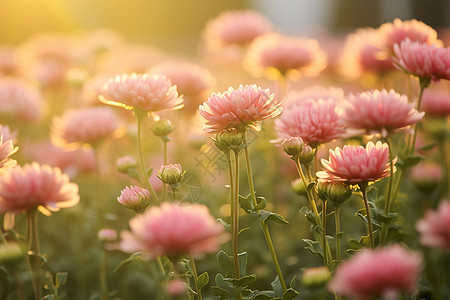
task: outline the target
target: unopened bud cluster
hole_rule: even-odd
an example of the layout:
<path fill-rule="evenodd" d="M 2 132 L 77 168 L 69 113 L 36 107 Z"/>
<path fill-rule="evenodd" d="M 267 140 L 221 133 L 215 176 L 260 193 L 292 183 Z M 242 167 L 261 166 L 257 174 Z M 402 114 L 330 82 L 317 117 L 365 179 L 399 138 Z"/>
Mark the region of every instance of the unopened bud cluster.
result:
<path fill-rule="evenodd" d="M 242 133 L 242 132 L 235 128 L 229 128 L 231 129 L 224 130 L 220 132 L 217 134 L 215 139 L 213 139 L 215 146 L 221 151 L 227 154 L 230 150 L 237 151 L 239 151 L 244 147 L 245 143 L 244 137 Z"/>
<path fill-rule="evenodd" d="M 316 184 L 316 190 L 319 198 L 325 201 L 329 200 L 336 206 L 340 206 L 344 202 L 352 195 L 351 187 L 343 183 L 327 181 L 318 181 Z"/>
<path fill-rule="evenodd" d="M 167 184 L 173 189 L 175 189 L 179 187 L 183 178 L 185 173 L 182 169 L 181 165 L 179 163 L 175 164 L 162 165 L 157 176 L 161 181 Z"/>
<path fill-rule="evenodd" d="M 301 164 L 306 165 L 310 164 L 314 159 L 316 153 L 316 149 L 308 145 L 305 145 L 299 155 L 299 160 Z"/>
<path fill-rule="evenodd" d="M 137 212 L 141 212 L 149 206 L 150 202 L 150 194 L 148 190 L 141 188 L 137 186 L 131 186 L 127 187 L 121 191 L 121 195 L 117 199 L 117 201 L 122 204 L 128 208 L 133 210 Z"/>
<path fill-rule="evenodd" d="M 300 154 L 304 147 L 304 143 L 302 138 L 300 137 L 291 137 L 286 139 L 285 139 L 282 144 L 283 149 L 287 154 L 291 156 L 292 159 L 297 160 Z"/>

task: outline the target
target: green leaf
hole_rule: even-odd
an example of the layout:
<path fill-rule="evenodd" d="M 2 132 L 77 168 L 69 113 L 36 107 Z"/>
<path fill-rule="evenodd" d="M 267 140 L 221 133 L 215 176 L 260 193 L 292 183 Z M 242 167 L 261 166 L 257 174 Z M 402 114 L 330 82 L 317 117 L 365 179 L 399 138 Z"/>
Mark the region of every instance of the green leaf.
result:
<path fill-rule="evenodd" d="M 220 300 L 224 300 L 232 298 L 231 297 L 231 293 L 224 289 L 217 286 L 212 286 L 211 289 L 213 295 L 216 296 L 220 297 Z"/>
<path fill-rule="evenodd" d="M 132 254 L 127 258 L 120 262 L 118 266 L 113 270 L 113 272 L 117 272 L 121 267 L 125 265 L 133 262 L 137 262 L 142 263 L 142 261 L 140 257 L 142 254 L 142 252 L 136 252 Z"/>
<path fill-rule="evenodd" d="M 225 279 L 222 274 L 218 273 L 215 278 L 215 282 L 217 286 L 218 287 L 226 291 L 231 295 L 234 293 L 234 288 L 229 282 L 225 281 Z"/>
<path fill-rule="evenodd" d="M 217 253 L 216 258 L 217 262 L 220 268 L 225 272 L 225 276 L 230 277 L 235 277 L 234 264 L 233 260 L 225 251 L 221 250 Z"/>
<path fill-rule="evenodd" d="M 54 299 L 54 295 L 53 294 L 49 294 L 41 298 L 41 300 L 53 300 Z"/>
<path fill-rule="evenodd" d="M 289 222 L 282 217 L 282 216 L 275 213 L 269 211 L 265 211 L 261 210 L 260 213 L 260 219 L 264 222 L 270 221 L 281 224 L 288 224 Z"/>
<path fill-rule="evenodd" d="M 305 215 L 306 219 L 315 226 L 319 225 L 317 224 L 315 215 L 308 207 L 304 206 L 304 208 L 303 206 L 299 212 L 299 213 Z"/>
<path fill-rule="evenodd" d="M 140 179 L 140 175 L 138 171 L 136 170 L 138 169 L 133 168 L 129 168 L 127 171 L 128 176 L 129 176 L 134 179 L 139 181 Z"/>
<path fill-rule="evenodd" d="M 293 299 L 298 295 L 300 294 L 295 290 L 291 288 L 289 288 L 283 295 L 283 299 L 286 300 L 291 300 Z"/>
<path fill-rule="evenodd" d="M 271 285 L 275 295 L 273 296 L 278 297 L 282 297 L 283 295 L 283 289 L 280 281 L 278 276 L 276 276 L 274 280 L 274 281 L 271 282 Z"/>
<path fill-rule="evenodd" d="M 420 162 L 425 159 L 424 157 L 420 156 L 410 156 L 401 161 L 397 161 L 396 165 L 401 169 L 404 171 L 408 169 L 408 168 L 416 165 Z"/>
<path fill-rule="evenodd" d="M 248 230 L 250 230 L 250 228 L 248 227 L 244 228 L 243 227 L 240 231 L 239 229 L 238 235 L 239 235 L 244 232 Z"/>
<path fill-rule="evenodd" d="M 304 248 L 316 255 L 321 259 L 323 259 L 323 252 L 320 244 L 318 241 L 314 241 L 309 239 L 302 239 L 302 240 L 309 245 Z"/>
<path fill-rule="evenodd" d="M 251 195 L 252 194 L 249 194 L 245 197 L 239 195 L 239 203 L 242 209 L 244 209 L 245 212 L 249 214 L 253 211 L 255 207 L 252 200 Z"/>
<path fill-rule="evenodd" d="M 362 245 L 359 243 L 360 242 L 354 239 L 349 239 L 348 241 L 348 245 L 350 250 L 358 250 L 362 248 Z"/>
<path fill-rule="evenodd" d="M 146 173 L 148 178 L 151 177 L 153 171 L 153 167 L 151 167 L 147 169 Z"/>
<path fill-rule="evenodd" d="M 209 276 L 207 272 L 205 272 L 198 276 L 197 280 L 198 282 L 198 287 L 200 291 L 204 286 L 206 286 L 208 284 L 209 280 Z M 198 292 L 200 292 L 199 290 Z"/>
<path fill-rule="evenodd" d="M 247 259 L 247 252 L 241 252 L 243 253 L 239 253 L 238 256 L 240 276 L 242 276 L 246 275 Z"/>
<path fill-rule="evenodd" d="M 265 208 L 267 204 L 267 200 L 262 196 L 258 196 L 256 199 L 261 201 L 257 201 L 257 204 L 255 208 L 254 209 L 255 213 L 257 211 Z"/>
<path fill-rule="evenodd" d="M 312 181 L 308 184 L 307 189 L 309 191 L 310 191 L 314 188 L 315 184 L 315 181 Z"/>
<path fill-rule="evenodd" d="M 234 285 L 232 286 L 240 287 L 244 287 L 253 282 L 256 281 L 256 276 L 255 274 L 251 274 L 251 275 L 244 276 L 238 279 L 236 278 L 224 278 L 225 281 L 229 282 Z"/>
<path fill-rule="evenodd" d="M 224 220 L 220 218 L 219 218 L 215 220 L 219 222 L 220 222 L 228 232 L 231 232 L 231 225 Z"/>
<path fill-rule="evenodd" d="M 62 287 L 67 282 L 68 272 L 57 272 L 55 278 L 56 276 L 56 288 Z"/>
<path fill-rule="evenodd" d="M 289 286 L 290 286 L 290 288 L 296 289 L 299 282 L 299 280 L 297 280 L 297 275 L 293 275 L 295 276 L 291 279 Z"/>
<path fill-rule="evenodd" d="M 418 148 L 418 150 L 424 151 L 428 151 L 432 149 L 433 148 L 439 144 L 437 142 L 433 142 L 431 143 L 430 143 Z"/>

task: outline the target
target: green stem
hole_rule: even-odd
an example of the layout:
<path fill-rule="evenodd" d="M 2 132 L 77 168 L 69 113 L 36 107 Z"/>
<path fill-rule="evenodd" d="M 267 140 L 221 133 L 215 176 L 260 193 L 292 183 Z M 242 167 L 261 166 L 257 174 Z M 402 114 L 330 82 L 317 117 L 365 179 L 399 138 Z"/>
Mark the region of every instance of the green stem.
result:
<path fill-rule="evenodd" d="M 327 201 L 323 201 L 322 204 L 322 241 L 323 245 L 325 245 L 327 244 L 326 235 L 326 216 L 327 214 L 326 209 L 327 205 Z M 323 258 L 324 256 L 324 263 L 329 269 L 328 254 L 327 256 L 324 252 Z"/>
<path fill-rule="evenodd" d="M 265 238 L 267 244 L 270 252 L 275 269 L 281 284 L 284 292 L 288 290 L 282 273 L 273 243 L 268 228 L 267 223 L 260 219 L 260 222 Z M 257 202 L 255 190 L 254 188 L 253 177 L 250 158 L 249 154 L 248 147 L 245 147 L 244 149 L 246 161 L 247 174 L 253 205 L 257 207 Z"/>
<path fill-rule="evenodd" d="M 177 202 L 176 201 L 176 189 L 175 188 L 171 188 L 172 192 L 173 203 Z"/>
<path fill-rule="evenodd" d="M 437 140 L 439 148 L 440 154 L 442 158 L 444 165 L 445 174 L 447 181 L 447 195 L 450 199 L 450 167 L 449 163 L 450 161 L 448 157 L 448 154 L 446 150 L 445 140 L 441 138 Z"/>
<path fill-rule="evenodd" d="M 233 204 L 234 208 L 234 212 L 233 217 L 234 221 L 233 242 L 232 248 L 233 246 L 234 266 L 235 266 L 236 278 L 239 279 L 240 277 L 240 272 L 238 256 L 238 244 L 239 222 L 239 152 L 234 152 L 235 160 L 235 174 L 234 172 L 235 178 Z"/>
<path fill-rule="evenodd" d="M 417 111 L 420 111 L 420 108 L 422 99 L 423 91 L 428 87 L 430 83 L 430 79 L 419 78 L 420 84 L 420 88 L 418 102 L 417 107 Z M 412 143 L 410 147 L 410 154 L 412 155 L 415 151 L 415 146 L 416 138 L 418 130 L 419 122 L 417 122 L 414 127 L 414 133 Z"/>
<path fill-rule="evenodd" d="M 197 298 L 198 300 L 202 300 L 201 291 L 199 288 L 198 281 L 198 276 L 195 264 L 194 258 L 190 255 L 189 256 L 190 264 L 192 269 L 193 275 L 192 273 L 194 280 L 195 290 L 197 293 Z"/>
<path fill-rule="evenodd" d="M 167 165 L 167 143 L 168 141 L 163 138 L 163 145 L 164 161 L 164 165 Z M 162 198 L 163 196 L 162 202 L 164 202 L 166 201 L 167 193 L 167 186 L 168 185 L 164 184 L 163 185 Z"/>
<path fill-rule="evenodd" d="M 107 258 L 106 257 L 106 251 L 103 250 L 99 272 L 99 273 L 101 288 L 102 299 L 104 300 L 108 300 L 109 298 L 108 291 L 108 287 L 106 273 Z"/>
<path fill-rule="evenodd" d="M 367 189 L 367 184 L 359 184 L 360 189 L 363 195 L 363 197 L 366 213 L 367 215 L 368 229 L 370 244 L 371 248 L 374 248 L 373 228 L 372 223 L 370 209 L 367 198 L 366 187 Z"/>
<path fill-rule="evenodd" d="M 394 169 L 393 154 L 391 146 L 390 139 L 386 137 L 386 142 L 388 146 L 389 150 L 390 175 L 389 180 L 387 194 L 384 211 L 385 216 L 388 216 L 391 207 L 392 201 L 394 199 L 392 196 L 393 185 L 394 179 Z M 383 222 L 382 228 L 380 244 L 381 245 L 383 246 L 385 244 L 389 229 L 387 224 Z"/>
<path fill-rule="evenodd" d="M 335 221 L 336 237 L 335 235 L 336 243 L 336 259 L 338 263 L 341 261 L 341 248 L 340 241 L 341 237 L 340 220 L 340 207 L 338 204 L 335 209 Z"/>
<path fill-rule="evenodd" d="M 33 260 L 30 264 L 31 271 L 32 275 L 32 279 L 33 287 L 35 298 L 37 300 L 41 299 L 41 284 L 39 260 L 40 260 L 39 240 L 37 228 L 36 211 L 35 209 L 30 209 L 32 210 L 27 211 L 27 222 L 28 234 L 27 238 L 28 238 L 27 244 L 28 256 L 31 252 L 34 255 Z"/>
<path fill-rule="evenodd" d="M 143 121 L 147 113 L 148 112 L 136 109 L 135 108 L 134 113 L 134 114 L 137 120 L 137 143 L 139 154 L 139 161 L 143 178 L 143 183 L 144 187 L 148 189 L 150 192 L 153 199 L 157 202 L 159 202 L 158 196 L 156 194 L 154 189 L 150 183 L 148 179 L 147 173 L 144 160 L 143 150 L 143 146 L 142 139 L 143 141 L 142 133 L 142 129 Z"/>

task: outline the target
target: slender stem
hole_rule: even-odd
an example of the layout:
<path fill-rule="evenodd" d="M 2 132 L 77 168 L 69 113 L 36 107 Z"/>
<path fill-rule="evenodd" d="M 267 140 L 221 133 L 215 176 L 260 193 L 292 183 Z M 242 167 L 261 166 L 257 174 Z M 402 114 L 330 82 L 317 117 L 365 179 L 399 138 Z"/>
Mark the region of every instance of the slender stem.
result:
<path fill-rule="evenodd" d="M 417 107 L 417 111 L 420 111 L 420 108 L 422 99 L 423 91 L 427 88 L 430 83 L 430 82 L 429 78 L 428 80 L 420 78 L 420 88 L 418 102 Z M 415 146 L 416 138 L 418 130 L 418 127 L 420 123 L 419 122 L 415 124 L 414 129 L 414 133 L 411 146 L 410 147 L 410 154 L 412 155 L 415 151 Z"/>
<path fill-rule="evenodd" d="M 327 242 L 326 237 L 326 217 L 327 213 L 326 211 L 327 201 L 322 201 L 322 241 L 323 245 L 326 245 Z M 325 250 L 323 255 L 324 259 L 324 264 L 329 267 L 328 264 L 329 264 L 328 259 L 328 255 L 325 254 Z"/>
<path fill-rule="evenodd" d="M 17 291 L 19 299 L 21 300 L 25 300 L 24 288 L 21 280 L 19 275 L 17 271 L 13 271 L 12 274 L 16 283 L 17 287 Z"/>
<path fill-rule="evenodd" d="M 175 188 L 171 188 L 172 192 L 173 203 L 177 202 L 176 201 L 176 189 Z"/>
<path fill-rule="evenodd" d="M 270 252 L 271 254 L 273 263 L 284 292 L 288 290 L 279 264 L 274 246 L 268 228 L 267 223 L 260 219 L 260 223 Z M 245 147 L 244 149 L 246 161 L 247 175 L 253 204 L 256 206 L 257 202 L 255 190 L 254 188 L 253 177 L 250 158 L 249 154 L 248 147 Z"/>
<path fill-rule="evenodd" d="M 197 293 L 197 298 L 198 300 L 202 300 L 201 291 L 199 288 L 198 281 L 198 276 L 195 264 L 194 258 L 190 255 L 189 256 L 190 264 L 192 269 L 193 275 L 192 273 L 194 280 L 195 290 Z"/>
<path fill-rule="evenodd" d="M 103 250 L 102 253 L 101 262 L 100 266 L 99 273 L 101 288 L 102 299 L 104 300 L 108 300 L 109 298 L 108 291 L 108 287 L 106 273 L 107 258 L 106 257 L 106 251 Z"/>
<path fill-rule="evenodd" d="M 392 200 L 396 199 L 392 196 L 393 185 L 394 179 L 394 169 L 393 152 L 391 146 L 390 139 L 386 137 L 386 143 L 388 144 L 389 152 L 390 175 L 389 179 L 387 195 L 385 203 L 384 213 L 387 217 L 388 216 L 392 202 Z M 389 229 L 387 224 L 383 222 L 381 236 L 380 245 L 384 245 L 385 244 Z"/>
<path fill-rule="evenodd" d="M 239 222 L 239 153 L 234 151 L 235 161 L 235 174 L 234 172 L 235 178 L 234 195 L 233 199 L 234 211 L 234 215 L 232 216 L 234 220 L 234 224 L 233 239 L 233 243 L 232 248 L 233 246 L 234 263 L 237 280 L 240 278 L 240 272 L 238 256 L 238 244 Z"/>
<path fill-rule="evenodd" d="M 367 215 L 368 229 L 370 244 L 371 248 L 374 248 L 373 229 L 371 217 L 370 208 L 368 203 L 366 191 L 367 185 L 365 184 L 360 184 L 359 186 L 362 193 L 366 212 Z"/>
<path fill-rule="evenodd" d="M 32 209 L 27 212 L 27 220 L 28 234 L 27 239 L 28 237 L 27 246 L 28 254 L 34 254 L 33 260 L 30 264 L 32 276 L 33 288 L 36 300 L 41 299 L 40 273 L 39 258 L 40 260 L 39 243 L 39 239 L 37 229 L 36 210 Z"/>
<path fill-rule="evenodd" d="M 447 195 L 450 199 L 450 168 L 448 154 L 446 150 L 445 140 L 441 138 L 440 138 L 437 140 L 441 156 L 443 160 L 444 166 L 445 174 L 447 181 Z"/>
<path fill-rule="evenodd" d="M 338 204 L 335 209 L 335 221 L 336 237 L 335 235 L 336 243 L 336 259 L 338 263 L 341 261 L 341 248 L 340 241 L 341 237 L 340 220 L 340 207 Z"/>
<path fill-rule="evenodd" d="M 167 143 L 168 141 L 163 138 L 163 145 L 164 161 L 164 165 L 167 165 Z M 163 196 L 162 202 L 164 202 L 166 201 L 167 193 L 167 184 L 163 184 L 162 198 Z"/>
<path fill-rule="evenodd" d="M 140 110 L 135 110 L 135 116 L 137 120 L 137 143 L 139 154 L 139 161 L 143 178 L 143 185 L 149 190 L 151 194 L 153 199 L 157 202 L 159 201 L 158 197 L 148 179 L 147 173 L 144 160 L 143 150 L 143 146 L 142 139 L 143 141 L 142 132 L 142 124 L 145 117 L 146 112 L 138 111 Z"/>

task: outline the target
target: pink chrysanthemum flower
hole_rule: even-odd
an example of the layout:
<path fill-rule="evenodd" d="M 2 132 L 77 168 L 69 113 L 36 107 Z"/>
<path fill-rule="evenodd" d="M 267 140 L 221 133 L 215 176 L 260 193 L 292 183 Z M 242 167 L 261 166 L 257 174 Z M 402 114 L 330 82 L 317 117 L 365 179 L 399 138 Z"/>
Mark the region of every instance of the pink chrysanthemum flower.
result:
<path fill-rule="evenodd" d="M 139 109 L 145 111 L 157 112 L 163 110 L 175 110 L 183 107 L 183 98 L 179 97 L 176 86 L 172 85 L 171 81 L 164 76 L 150 76 L 147 74 L 133 74 L 129 75 L 125 74 L 109 79 L 102 89 L 99 100 L 104 103 L 121 107 L 128 109 Z"/>
<path fill-rule="evenodd" d="M 211 73 L 206 69 L 193 63 L 169 61 L 155 66 L 148 70 L 148 73 L 152 75 L 162 75 L 171 80 L 172 84 L 177 85 L 177 90 L 180 95 L 183 95 L 185 108 L 191 112 L 195 112 L 202 100 L 205 96 L 206 92 L 212 88 L 215 83 L 215 79 Z"/>
<path fill-rule="evenodd" d="M 436 82 L 442 79 L 450 80 L 450 48 L 440 48 L 434 45 L 429 45 L 418 42 L 413 42 L 407 39 L 398 44 L 394 45 L 395 58 L 394 59 L 396 65 L 399 69 L 424 79 L 432 80 Z"/>
<path fill-rule="evenodd" d="M 74 206 L 79 203 L 78 185 L 69 182 L 69 177 L 61 172 L 60 168 L 53 168 L 47 165 L 40 165 L 36 163 L 27 164 L 22 167 L 18 166 L 8 170 L 0 176 L 0 213 L 6 213 L 15 214 L 37 208 L 45 215 L 50 215 L 52 210 L 54 213 L 62 208 L 66 208 Z"/>
<path fill-rule="evenodd" d="M 388 91 L 384 90 L 374 90 L 348 96 L 348 101 L 343 104 L 344 110 L 342 118 L 345 124 L 351 129 L 360 129 L 370 133 L 379 133 L 385 138 L 388 133 L 395 132 L 410 126 L 421 120 L 424 116 L 424 112 L 418 112 L 415 108 L 413 104 L 409 103 L 406 95 L 402 95 L 392 90 Z"/>
<path fill-rule="evenodd" d="M 450 201 L 444 198 L 439 205 L 438 209 L 435 211 L 427 211 L 423 219 L 419 220 L 416 224 L 416 228 L 420 235 L 420 242 L 424 245 L 430 247 L 436 247 L 445 249 L 450 250 Z"/>
<path fill-rule="evenodd" d="M 337 104 L 335 100 L 330 99 L 326 100 L 321 99 L 315 100 L 311 99 L 301 100 L 301 105 L 296 105 L 284 111 L 281 115 L 275 122 L 275 128 L 278 138 L 275 142 L 279 142 L 287 138 L 298 136 L 302 138 L 304 142 L 312 147 L 316 147 L 319 143 L 326 143 L 342 136 L 344 132 L 337 111 Z M 297 100 L 291 100 L 295 102 Z"/>
<path fill-rule="evenodd" d="M 344 90 L 341 88 L 333 87 L 315 86 L 311 86 L 313 87 L 308 87 L 301 90 L 297 90 L 289 91 L 285 98 L 283 102 L 283 109 L 286 110 L 298 105 L 302 105 L 304 101 L 309 99 L 316 100 L 322 99 L 324 100 L 328 100 L 330 99 L 334 101 L 338 104 L 344 100 Z"/>
<path fill-rule="evenodd" d="M 247 70 L 256 76 L 261 76 L 266 75 L 270 77 L 287 76 L 292 79 L 296 79 L 302 76 L 316 76 L 326 67 L 327 61 L 325 52 L 320 48 L 317 40 L 298 37 L 293 37 L 283 36 L 276 34 L 267 34 L 255 39 L 250 46 L 244 59 L 244 65 Z"/>
<path fill-rule="evenodd" d="M 389 151 L 388 144 L 379 142 L 375 143 L 369 142 L 365 148 L 362 146 L 344 146 L 343 149 L 336 147 L 335 150 L 329 149 L 329 160 L 322 159 L 321 162 L 325 170 L 317 172 L 317 178 L 329 181 L 345 182 L 349 184 L 367 183 L 379 180 L 386 177 L 390 176 Z"/>
<path fill-rule="evenodd" d="M 422 98 L 421 109 L 428 115 L 439 117 L 445 117 L 450 115 L 450 91 L 446 90 L 440 90 L 426 89 L 423 93 Z"/>
<path fill-rule="evenodd" d="M 10 139 L 4 139 L 2 134 L 2 136 L 0 136 L 0 169 L 3 170 L 7 168 L 11 168 L 15 166 L 18 162 L 10 158 L 10 156 L 17 152 L 18 148 L 13 145 L 13 141 Z"/>
<path fill-rule="evenodd" d="M 277 117 L 281 112 L 280 103 L 274 100 L 274 94 L 270 94 L 268 89 L 264 90 L 254 85 L 241 85 L 236 91 L 231 87 L 223 93 L 213 93 L 209 99 L 199 106 L 199 112 L 207 121 L 203 128 L 206 133 L 217 133 L 228 128 L 235 127 L 249 126 L 258 130 L 259 122 L 265 119 Z"/>
<path fill-rule="evenodd" d="M 51 139 L 54 144 L 61 147 L 70 148 L 77 148 L 83 144 L 93 144 L 107 137 L 118 137 L 124 132 L 119 120 L 113 111 L 106 107 L 88 107 L 90 108 L 85 108 L 69 110 L 61 117 L 56 117 L 53 119 Z"/>
<path fill-rule="evenodd" d="M 7 142 L 5 141 L 10 140 L 14 143 L 16 143 L 17 139 L 17 135 L 18 135 L 17 131 L 13 131 L 13 133 L 10 129 L 9 126 L 0 124 L 0 135 L 3 136 L 3 142 Z"/>
<path fill-rule="evenodd" d="M 414 293 L 417 281 L 420 275 L 422 259 L 418 253 L 410 252 L 399 245 L 393 245 L 388 247 L 374 250 L 369 249 L 365 249 L 358 253 L 348 260 L 339 265 L 328 287 L 332 291 L 340 295 L 351 297 L 351 299 L 360 300 L 365 300 L 374 299 L 378 297 L 388 300 L 395 300 L 404 292 L 410 294 Z"/>
<path fill-rule="evenodd" d="M 122 240 L 120 244 L 121 249 L 125 252 L 130 253 L 141 251 L 150 258 L 163 255 L 172 256 L 177 256 L 187 254 L 198 256 L 219 250 L 220 245 L 224 240 L 224 227 L 214 219 L 205 205 L 195 204 L 188 206 L 167 203 L 162 203 L 160 207 L 152 207 L 143 214 L 136 217 L 130 221 L 131 232 L 126 231 L 121 234 Z"/>
<path fill-rule="evenodd" d="M 147 190 L 136 186 L 127 187 L 121 191 L 121 196 L 117 197 L 117 201 L 128 208 L 139 212 L 143 210 L 149 206 L 150 202 L 150 192 Z"/>
<path fill-rule="evenodd" d="M 34 122 L 38 120 L 41 115 L 43 99 L 37 88 L 25 82 L 18 79 L 8 78 L 0 78 L 0 115 L 17 120 L 29 122 Z"/>
<path fill-rule="evenodd" d="M 92 106 L 93 105 L 100 104 L 99 101 L 99 97 L 102 93 L 102 89 L 105 84 L 110 78 L 111 77 L 104 74 L 99 74 L 92 78 L 88 79 L 87 80 L 83 82 L 82 89 L 82 100 L 86 100 L 84 104 Z"/>
<path fill-rule="evenodd" d="M 431 191 L 438 186 L 441 181 L 443 177 L 443 172 L 441 167 L 439 164 L 432 162 L 422 162 L 412 168 L 410 172 L 410 178 L 415 187 L 419 189 L 427 192 Z"/>
<path fill-rule="evenodd" d="M 242 10 L 240 11 L 229 11 L 223 12 L 215 18 L 207 22 L 204 33 L 204 38 L 207 44 L 213 47 L 232 45 L 245 45 L 253 41 L 257 37 L 270 32 L 273 30 L 271 22 L 265 17 L 256 11 L 250 10 Z"/>

